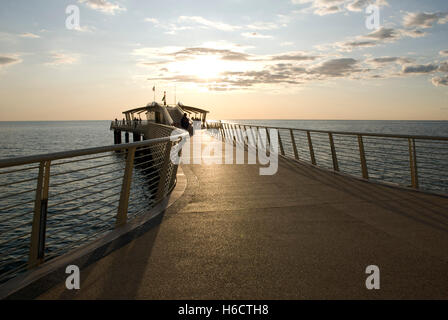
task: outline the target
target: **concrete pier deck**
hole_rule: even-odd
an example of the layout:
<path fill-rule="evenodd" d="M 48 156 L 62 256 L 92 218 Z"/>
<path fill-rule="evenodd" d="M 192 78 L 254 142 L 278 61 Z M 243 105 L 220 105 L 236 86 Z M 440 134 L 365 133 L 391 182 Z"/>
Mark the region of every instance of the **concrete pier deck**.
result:
<path fill-rule="evenodd" d="M 259 176 L 259 165 L 182 165 L 187 181 L 187 187 L 184 194 L 164 212 L 161 223 L 131 242 L 81 270 L 81 290 L 68 291 L 63 282 L 41 295 L 39 299 L 381 299 L 448 298 L 448 198 L 439 197 L 355 180 L 292 161 L 280 159 L 277 175 Z M 380 269 L 380 290 L 366 290 L 365 283 L 367 276 L 365 270 L 368 265 L 377 265 Z M 211 140 L 204 136 L 204 145 Z"/>

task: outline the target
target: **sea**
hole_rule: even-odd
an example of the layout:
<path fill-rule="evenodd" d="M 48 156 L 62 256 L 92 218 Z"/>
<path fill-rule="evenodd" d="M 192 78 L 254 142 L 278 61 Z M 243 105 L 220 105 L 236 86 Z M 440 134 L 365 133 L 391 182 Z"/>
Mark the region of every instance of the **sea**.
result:
<path fill-rule="evenodd" d="M 90 171 L 72 172 L 80 168 L 78 162 L 52 165 L 48 211 L 47 234 L 45 254 L 49 259 L 56 257 L 93 239 L 113 228 L 119 196 L 125 156 L 112 152 L 101 158 L 84 161 L 84 166 L 96 167 Z M 12 158 L 109 145 L 113 145 L 113 133 L 110 129 L 110 121 L 54 121 L 0 122 L 0 159 Z M 25 270 L 29 249 L 29 238 L 32 222 L 37 168 L 9 174 L 0 168 L 0 283 Z M 345 132 L 354 132 L 443 137 L 448 137 L 448 121 L 365 121 L 343 120 L 227 120 L 239 123 L 272 127 Z M 370 179 L 410 186 L 409 146 L 407 139 L 385 139 L 365 138 L 365 145 Z M 438 143 L 416 141 L 420 185 L 429 191 L 448 194 L 448 142 Z M 130 218 L 138 216 L 153 202 L 154 190 L 148 182 L 148 172 L 141 167 L 134 170 L 129 211 Z M 360 175 L 359 152 L 356 136 L 334 135 L 340 169 L 348 174 Z M 318 165 L 329 169 L 333 168 L 328 141 L 328 135 L 312 133 L 312 137 Z M 310 162 L 308 143 L 304 132 L 294 132 L 300 158 Z M 292 148 L 288 148 L 289 130 L 280 130 L 280 135 L 290 156 Z M 16 184 L 13 179 L 19 179 L 25 182 Z M 99 184 L 88 189 L 89 184 Z"/>
<path fill-rule="evenodd" d="M 113 144 L 113 134 L 109 129 L 111 121 L 105 120 L 103 121 L 52 121 L 0 122 L 0 159 L 79 149 Z M 448 121 L 394 121 L 372 120 L 226 120 L 241 123 L 276 127 L 318 130 L 375 133 L 432 136 L 448 137 Z"/>

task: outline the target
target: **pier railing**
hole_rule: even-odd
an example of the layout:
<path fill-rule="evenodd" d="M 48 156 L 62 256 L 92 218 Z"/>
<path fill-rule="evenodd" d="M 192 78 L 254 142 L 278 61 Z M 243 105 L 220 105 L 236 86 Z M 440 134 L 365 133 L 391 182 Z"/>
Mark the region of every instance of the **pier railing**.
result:
<path fill-rule="evenodd" d="M 237 123 L 221 121 L 208 121 L 206 125 L 224 140 L 230 141 L 248 148 L 258 148 L 257 139 L 269 139 L 269 130 L 277 130 L 278 134 L 279 155 L 299 161 L 303 161 L 316 166 L 368 180 L 381 182 L 448 195 L 448 137 L 442 137 L 384 134 L 300 129 L 264 126 L 245 123 Z"/>
<path fill-rule="evenodd" d="M 0 283 L 12 278 L 20 272 L 37 266 L 99 237 L 112 229 L 122 226 L 135 217 L 148 211 L 165 198 L 175 185 L 177 166 L 171 162 L 170 153 L 173 146 L 188 136 L 187 132 L 160 125 L 158 138 L 132 143 L 115 145 L 26 157 L 0 160 Z"/>

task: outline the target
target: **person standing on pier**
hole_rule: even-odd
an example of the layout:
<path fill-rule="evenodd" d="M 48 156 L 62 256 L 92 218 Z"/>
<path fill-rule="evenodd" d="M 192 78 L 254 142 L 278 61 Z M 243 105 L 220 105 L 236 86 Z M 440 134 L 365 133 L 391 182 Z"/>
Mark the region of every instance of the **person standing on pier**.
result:
<path fill-rule="evenodd" d="M 189 132 L 190 136 L 194 135 L 193 134 L 192 129 L 190 126 L 190 120 L 185 112 L 181 120 L 181 127 L 187 131 Z"/>
<path fill-rule="evenodd" d="M 164 95 L 162 99 L 164 106 L 166 106 L 166 91 L 164 91 Z"/>

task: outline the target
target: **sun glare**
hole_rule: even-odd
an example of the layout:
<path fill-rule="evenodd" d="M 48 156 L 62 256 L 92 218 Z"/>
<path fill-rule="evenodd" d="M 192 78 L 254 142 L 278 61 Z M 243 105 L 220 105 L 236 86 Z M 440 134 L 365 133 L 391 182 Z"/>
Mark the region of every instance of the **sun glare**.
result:
<path fill-rule="evenodd" d="M 182 61 L 176 62 L 173 66 L 173 70 L 181 74 L 188 75 L 200 78 L 206 80 L 211 80 L 217 78 L 222 73 L 228 71 L 235 68 L 231 62 L 221 60 L 218 56 L 200 56 L 188 61 Z"/>

